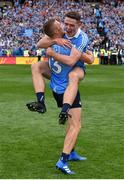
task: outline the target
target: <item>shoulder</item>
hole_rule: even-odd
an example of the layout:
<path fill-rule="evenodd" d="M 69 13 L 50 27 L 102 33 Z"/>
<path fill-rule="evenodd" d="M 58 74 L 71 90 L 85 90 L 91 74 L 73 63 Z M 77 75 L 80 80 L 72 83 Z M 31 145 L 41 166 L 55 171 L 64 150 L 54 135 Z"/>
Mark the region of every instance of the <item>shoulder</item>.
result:
<path fill-rule="evenodd" d="M 82 30 L 80 30 L 79 38 L 88 40 L 88 35 Z"/>
<path fill-rule="evenodd" d="M 79 35 L 77 39 L 78 42 L 84 47 L 88 45 L 89 41 L 88 35 L 83 31 L 81 30 Z"/>

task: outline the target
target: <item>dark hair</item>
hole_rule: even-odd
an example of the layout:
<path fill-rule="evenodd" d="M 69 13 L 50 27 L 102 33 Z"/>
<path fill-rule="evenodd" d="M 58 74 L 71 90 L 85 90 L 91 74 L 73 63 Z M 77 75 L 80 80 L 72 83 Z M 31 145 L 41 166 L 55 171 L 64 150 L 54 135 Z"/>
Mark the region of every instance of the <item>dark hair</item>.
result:
<path fill-rule="evenodd" d="M 79 21 L 81 20 L 81 17 L 79 13 L 74 11 L 71 11 L 67 13 L 66 12 L 65 17 L 68 17 L 76 20 Z"/>
<path fill-rule="evenodd" d="M 50 19 L 43 25 L 43 29 L 44 33 L 50 37 L 53 37 L 54 33 L 54 25 L 55 19 Z"/>

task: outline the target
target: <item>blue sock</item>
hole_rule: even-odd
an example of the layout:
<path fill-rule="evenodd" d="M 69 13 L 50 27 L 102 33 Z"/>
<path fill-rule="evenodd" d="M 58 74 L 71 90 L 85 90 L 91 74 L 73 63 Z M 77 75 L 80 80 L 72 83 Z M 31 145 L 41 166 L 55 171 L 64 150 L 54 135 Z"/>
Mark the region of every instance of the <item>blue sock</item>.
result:
<path fill-rule="evenodd" d="M 44 92 L 39 92 L 37 93 L 36 94 L 38 103 L 39 102 L 44 102 L 45 97 L 44 96 Z"/>
<path fill-rule="evenodd" d="M 70 104 L 66 103 L 64 103 L 62 107 L 61 113 L 62 112 L 68 112 L 70 110 L 71 106 Z"/>
<path fill-rule="evenodd" d="M 66 163 L 67 162 L 69 158 L 69 154 L 63 153 L 61 154 L 61 158 L 60 158 L 62 162 L 63 160 L 63 163 Z"/>

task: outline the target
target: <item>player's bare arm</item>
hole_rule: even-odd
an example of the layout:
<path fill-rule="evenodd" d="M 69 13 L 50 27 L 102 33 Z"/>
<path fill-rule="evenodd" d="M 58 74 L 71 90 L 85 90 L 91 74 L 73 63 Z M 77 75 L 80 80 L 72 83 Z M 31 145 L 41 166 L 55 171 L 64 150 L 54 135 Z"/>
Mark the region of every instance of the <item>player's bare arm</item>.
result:
<path fill-rule="evenodd" d="M 87 51 L 87 53 L 83 53 L 79 52 L 76 48 L 73 47 L 71 51 L 71 52 L 70 56 L 64 55 L 54 52 L 55 51 L 51 48 L 48 48 L 46 52 L 48 56 L 50 56 L 57 60 L 58 61 L 67 65 L 72 66 L 80 59 L 82 60 L 82 58 L 84 62 L 88 64 L 92 64 L 94 60 L 94 59 L 93 55 L 91 51 Z"/>
<path fill-rule="evenodd" d="M 46 52 L 48 56 L 52 57 L 57 61 L 65 64 L 70 66 L 74 66 L 77 61 L 81 58 L 82 53 L 77 50 L 76 48 L 72 47 L 71 51 L 70 56 L 64 55 L 54 52 L 55 51 L 51 48 L 48 48 Z"/>

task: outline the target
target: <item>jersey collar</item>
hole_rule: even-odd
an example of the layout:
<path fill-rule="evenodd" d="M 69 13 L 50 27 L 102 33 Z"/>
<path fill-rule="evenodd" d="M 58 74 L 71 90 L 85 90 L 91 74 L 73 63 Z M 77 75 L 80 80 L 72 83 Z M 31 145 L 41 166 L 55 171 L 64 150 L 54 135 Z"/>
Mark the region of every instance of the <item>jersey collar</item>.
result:
<path fill-rule="evenodd" d="M 79 28 L 76 34 L 72 37 L 70 37 L 66 34 L 64 35 L 68 38 L 66 39 L 78 38 L 79 35 L 81 31 L 81 29 Z"/>

